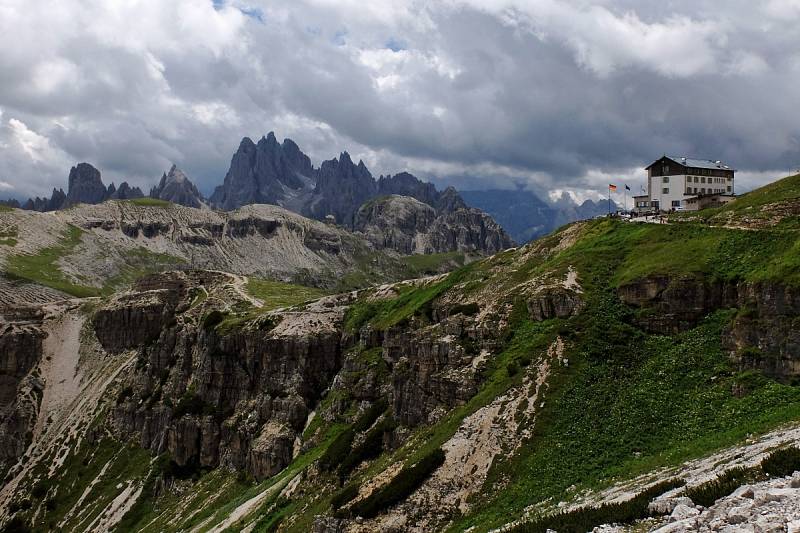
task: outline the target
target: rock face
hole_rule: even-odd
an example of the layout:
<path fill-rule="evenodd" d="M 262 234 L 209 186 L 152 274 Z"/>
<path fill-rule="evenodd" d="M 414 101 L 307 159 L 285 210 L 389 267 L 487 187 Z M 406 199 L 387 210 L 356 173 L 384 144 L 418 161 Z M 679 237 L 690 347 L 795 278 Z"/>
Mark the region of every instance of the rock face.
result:
<path fill-rule="evenodd" d="M 376 198 L 364 204 L 358 211 L 355 221 L 355 230 L 363 235 L 378 249 L 388 248 L 403 254 L 426 254 L 456 251 L 470 253 L 493 253 L 513 246 L 513 242 L 498 224 L 484 213 L 478 210 L 463 208 L 439 214 L 429 205 L 408 196 L 390 196 Z"/>
<path fill-rule="evenodd" d="M 41 328 L 43 314 L 36 307 L 2 307 L 0 311 L 0 473 L 2 473 L 24 453 L 31 439 L 31 432 L 36 419 L 43 386 L 34 371 L 42 357 L 44 334 Z"/>
<path fill-rule="evenodd" d="M 191 272 L 167 274 L 147 279 L 138 285 L 135 292 L 115 300 L 99 311 L 93 323 L 99 340 L 114 349 L 137 348 L 138 354 L 137 371 L 129 383 L 133 391 L 131 401 L 121 401 L 113 412 L 113 424 L 122 435 L 138 437 L 141 444 L 157 453 L 168 452 L 178 465 L 215 466 L 219 464 L 246 470 L 259 479 L 275 474 L 291 461 L 295 439 L 302 430 L 309 413 L 341 365 L 340 326 L 345 310 L 334 300 L 310 310 L 264 316 L 260 323 L 249 328 L 222 330 L 201 314 L 200 309 L 190 310 L 189 303 L 194 292 L 201 287 L 215 298 L 226 298 L 232 303 L 241 300 L 230 300 L 232 277 L 217 273 Z M 120 336 L 117 330 L 122 326 L 141 330 L 135 334 Z M 135 398 L 150 398 L 147 404 L 138 403 Z"/>
<path fill-rule="evenodd" d="M 309 415 L 327 389 L 333 397 L 345 395 L 366 401 L 387 397 L 398 420 L 413 427 L 427 421 L 434 414 L 464 403 L 477 392 L 481 377 L 480 366 L 473 363 L 482 346 L 493 346 L 498 328 L 477 325 L 476 319 L 461 312 L 449 316 L 447 309 L 431 310 L 434 322 L 412 320 L 408 327 L 376 332 L 367 327 L 354 333 L 345 331 L 343 322 L 352 294 L 324 298 L 300 309 L 263 313 L 246 322 L 226 323 L 224 314 L 215 316 L 202 306 L 191 306 L 194 296 L 202 291 L 215 306 L 238 307 L 244 304 L 235 289 L 235 277 L 216 272 L 191 271 L 160 274 L 140 281 L 133 292 L 116 297 L 96 312 L 93 322 L 96 335 L 106 349 L 117 352 L 132 349 L 137 351 L 135 370 L 124 380 L 128 393 L 118 401 L 111 418 L 114 429 L 122 438 L 133 438 L 155 453 L 168 453 L 179 466 L 225 466 L 246 470 L 259 480 L 286 468 L 296 452 L 295 443 L 305 426 Z M 377 351 L 381 352 L 378 363 L 361 355 Z"/>
<path fill-rule="evenodd" d="M 284 206 L 296 195 L 308 196 L 309 192 L 304 190 L 312 172 L 310 159 L 302 153 L 294 142 L 287 139 L 283 144 L 278 143 L 272 131 L 256 144 L 249 138 L 245 137 L 241 142 L 231 161 L 230 167 L 222 185 L 216 188 L 210 199 L 211 204 L 219 208 L 227 210 L 250 204 L 266 203 Z"/>
<path fill-rule="evenodd" d="M 337 223 L 349 228 L 353 227 L 356 210 L 366 201 L 374 197 L 377 192 L 377 187 L 374 179 L 362 161 L 355 165 L 347 152 L 343 152 L 338 158 L 323 162 L 318 172 L 313 198 L 307 209 L 309 214 L 314 218 L 320 219 L 332 214 Z"/>
<path fill-rule="evenodd" d="M 376 248 L 387 248 L 395 250 L 403 254 L 419 253 L 417 236 L 426 233 L 437 218 L 436 211 L 429 205 L 407 196 L 387 196 L 365 203 L 357 213 L 355 223 L 355 230 L 363 234 Z"/>
<path fill-rule="evenodd" d="M 800 291 L 793 287 L 776 283 L 739 283 L 712 281 L 695 278 L 672 278 L 665 276 L 650 276 L 621 286 L 618 290 L 620 298 L 627 304 L 640 309 L 636 322 L 643 328 L 654 333 L 671 334 L 691 328 L 702 318 L 715 310 L 736 307 L 739 311 L 723 337 L 723 343 L 741 369 L 759 369 L 774 378 L 784 381 L 793 381 L 800 377 L 800 322 L 797 317 L 800 312 Z"/>
<path fill-rule="evenodd" d="M 93 204 L 98 204 L 105 200 L 108 196 L 109 192 L 102 181 L 100 171 L 88 163 L 80 163 L 70 170 L 68 181 L 68 190 L 65 203 L 66 207 L 75 205 L 80 203 Z"/>
<path fill-rule="evenodd" d="M 199 208 L 205 204 L 202 196 L 196 187 L 184 173 L 173 164 L 168 173 L 163 174 L 159 184 L 150 190 L 149 197 L 164 200 L 188 207 Z"/>

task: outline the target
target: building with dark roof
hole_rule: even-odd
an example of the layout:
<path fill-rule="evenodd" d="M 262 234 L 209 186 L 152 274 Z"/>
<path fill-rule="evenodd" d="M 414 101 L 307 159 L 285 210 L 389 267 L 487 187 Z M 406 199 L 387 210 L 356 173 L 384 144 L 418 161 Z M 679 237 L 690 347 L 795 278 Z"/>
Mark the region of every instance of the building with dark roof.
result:
<path fill-rule="evenodd" d="M 684 157 L 674 157 L 664 155 L 646 167 L 647 175 L 647 194 L 634 197 L 634 208 L 638 211 L 660 210 L 665 211 L 689 209 L 694 210 L 710 205 L 725 203 L 735 196 L 734 177 L 736 170 L 718 160 L 707 160 Z M 697 199 L 714 196 L 716 200 L 702 201 Z"/>

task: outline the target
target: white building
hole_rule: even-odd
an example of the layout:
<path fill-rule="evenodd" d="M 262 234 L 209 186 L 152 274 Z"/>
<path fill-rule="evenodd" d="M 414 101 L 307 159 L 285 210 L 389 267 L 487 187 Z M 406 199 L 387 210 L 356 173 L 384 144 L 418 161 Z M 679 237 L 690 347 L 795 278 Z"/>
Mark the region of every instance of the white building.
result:
<path fill-rule="evenodd" d="M 719 161 L 677 157 L 663 156 L 644 169 L 648 172 L 647 194 L 634 197 L 634 209 L 638 211 L 660 210 L 664 212 L 679 209 L 695 209 L 719 203 L 725 203 L 734 198 L 734 176 L 735 170 Z M 697 199 L 703 197 L 715 197 L 702 202 L 695 200 L 687 202 L 690 198 Z"/>

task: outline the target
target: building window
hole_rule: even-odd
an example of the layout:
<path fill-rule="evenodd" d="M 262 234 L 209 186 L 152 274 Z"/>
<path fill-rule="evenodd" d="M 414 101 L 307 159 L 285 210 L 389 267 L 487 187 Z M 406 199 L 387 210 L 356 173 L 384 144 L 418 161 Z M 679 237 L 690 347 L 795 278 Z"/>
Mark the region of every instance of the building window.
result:
<path fill-rule="evenodd" d="M 668 174 L 670 169 L 669 166 L 670 165 L 663 165 L 662 168 L 662 174 L 664 175 Z"/>
<path fill-rule="evenodd" d="M 663 177 L 662 181 L 664 182 L 662 183 L 669 183 L 669 178 L 670 177 L 667 176 Z"/>
<path fill-rule="evenodd" d="M 705 177 L 701 177 L 701 183 L 706 183 L 706 181 Z"/>
<path fill-rule="evenodd" d="M 727 188 L 727 192 L 729 192 L 730 193 L 732 189 L 731 186 L 728 186 Z"/>
<path fill-rule="evenodd" d="M 705 188 L 701 188 L 701 194 L 705 194 L 706 193 L 706 189 Z"/>
<path fill-rule="evenodd" d="M 664 187 L 662 190 L 663 194 L 669 194 L 669 189 L 668 187 Z"/>
<path fill-rule="evenodd" d="M 698 176 L 694 176 L 694 183 L 699 183 L 699 178 Z"/>
<path fill-rule="evenodd" d="M 681 201 L 679 200 L 673 200 L 671 203 L 672 207 L 679 207 L 681 203 Z"/>

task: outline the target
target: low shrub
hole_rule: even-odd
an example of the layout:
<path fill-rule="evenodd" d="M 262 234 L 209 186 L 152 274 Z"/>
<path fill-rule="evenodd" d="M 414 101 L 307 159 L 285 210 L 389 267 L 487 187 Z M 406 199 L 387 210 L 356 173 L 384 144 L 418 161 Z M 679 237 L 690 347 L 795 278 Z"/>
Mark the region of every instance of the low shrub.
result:
<path fill-rule="evenodd" d="M 359 491 L 357 485 L 351 484 L 346 486 L 338 492 L 332 497 L 331 502 L 333 509 L 337 510 L 351 501 L 357 496 Z"/>
<path fill-rule="evenodd" d="M 207 416 L 212 416 L 217 414 L 217 409 L 212 405 L 206 402 L 198 395 L 192 392 L 186 392 L 180 399 L 173 412 L 173 418 L 178 419 L 186 415 Z"/>
<path fill-rule="evenodd" d="M 207 314 L 203 320 L 202 326 L 204 330 L 209 331 L 214 328 L 224 320 L 226 316 L 226 314 L 218 310 L 213 310 Z"/>
<path fill-rule="evenodd" d="M 549 530 L 554 530 L 560 533 L 582 533 L 589 531 L 602 524 L 618 524 L 629 523 L 649 516 L 648 505 L 656 497 L 683 484 L 683 480 L 667 480 L 650 487 L 629 500 L 622 502 L 608 503 L 598 506 L 584 507 L 543 517 L 533 521 L 519 524 L 508 531 L 515 533 L 545 533 Z"/>
<path fill-rule="evenodd" d="M 327 448 L 319 460 L 319 466 L 322 471 L 331 471 L 341 464 L 345 457 L 350 453 L 355 434 L 352 428 L 348 428 L 341 433 L 337 437 Z"/>
<path fill-rule="evenodd" d="M 373 518 L 389 507 L 405 499 L 415 491 L 445 460 L 445 453 L 439 447 L 411 466 L 406 466 L 387 484 L 377 489 L 368 497 L 354 504 L 349 510 L 351 515 L 367 518 Z"/>
<path fill-rule="evenodd" d="M 379 399 L 363 412 L 353 424 L 353 430 L 358 433 L 365 431 L 371 427 L 381 414 L 385 412 L 388 407 L 388 402 L 384 399 Z"/>
<path fill-rule="evenodd" d="M 32 531 L 26 522 L 20 517 L 14 516 L 7 522 L 2 529 L 2 533 L 27 533 Z"/>
<path fill-rule="evenodd" d="M 746 468 L 742 467 L 737 467 L 728 470 L 716 478 L 691 488 L 687 489 L 685 495 L 691 499 L 695 504 L 701 505 L 707 507 L 712 505 L 719 499 L 729 495 L 742 485 L 747 483 L 757 478 L 760 471 L 759 467 Z"/>
<path fill-rule="evenodd" d="M 361 443 L 350 451 L 340 464 L 338 472 L 340 479 L 344 479 L 363 462 L 377 457 L 383 452 L 383 437 L 385 433 L 392 431 L 396 427 L 396 423 L 393 418 L 387 416 L 368 431 Z"/>
<path fill-rule="evenodd" d="M 761 468 L 765 474 L 776 477 L 780 477 L 792 475 L 795 471 L 800 471 L 800 448 L 792 446 L 787 448 L 780 449 L 773 452 L 761 462 Z"/>
<path fill-rule="evenodd" d="M 133 396 L 133 389 L 129 386 L 124 386 L 119 393 L 116 399 L 116 402 L 118 405 L 125 402 L 125 401 Z"/>

